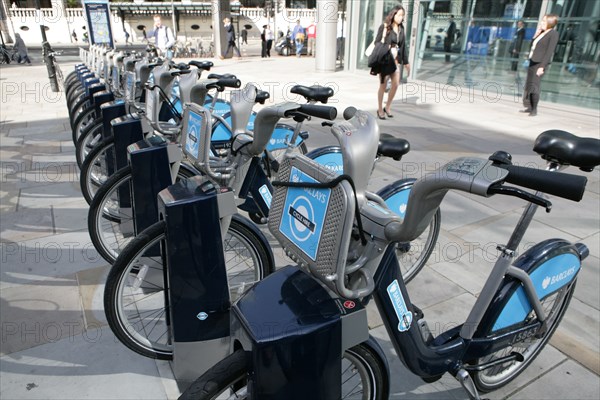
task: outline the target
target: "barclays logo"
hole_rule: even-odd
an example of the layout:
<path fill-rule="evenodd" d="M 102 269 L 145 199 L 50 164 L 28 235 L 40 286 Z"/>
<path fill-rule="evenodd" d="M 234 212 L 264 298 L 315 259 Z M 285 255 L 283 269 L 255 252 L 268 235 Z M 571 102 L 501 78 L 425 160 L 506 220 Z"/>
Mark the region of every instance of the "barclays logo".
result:
<path fill-rule="evenodd" d="M 572 267 L 567 270 L 553 276 L 546 276 L 542 282 L 542 287 L 545 291 L 549 286 L 554 285 L 568 278 L 573 275 L 576 271 L 577 267 Z"/>

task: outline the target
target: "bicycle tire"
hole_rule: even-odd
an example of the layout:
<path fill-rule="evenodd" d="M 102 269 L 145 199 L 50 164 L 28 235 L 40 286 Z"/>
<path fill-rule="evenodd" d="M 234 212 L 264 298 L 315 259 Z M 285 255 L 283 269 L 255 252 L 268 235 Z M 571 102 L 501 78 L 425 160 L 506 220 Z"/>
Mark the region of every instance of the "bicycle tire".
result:
<path fill-rule="evenodd" d="M 66 88 L 65 97 L 67 104 L 67 105 L 70 110 L 70 106 L 73 105 L 73 101 L 78 97 L 85 92 L 83 86 L 79 80 L 77 78 L 77 80 L 73 82 Z"/>
<path fill-rule="evenodd" d="M 102 119 L 100 118 L 95 120 L 89 125 L 89 129 L 84 129 L 77 139 L 77 142 L 75 146 L 76 151 L 75 152 L 77 165 L 81 169 L 84 161 L 91 152 L 103 139 L 103 131 L 104 125 Z"/>
<path fill-rule="evenodd" d="M 71 115 L 74 110 L 73 106 L 78 102 L 80 101 L 80 99 L 86 96 L 85 87 L 84 89 L 83 85 L 79 84 L 80 85 L 74 85 L 70 91 L 66 96 L 69 115 Z"/>
<path fill-rule="evenodd" d="M 107 150 L 114 146 L 114 138 L 110 138 L 102 141 L 95 147 L 90 152 L 82 164 L 80 174 L 80 185 L 82 194 L 89 205 L 94 197 L 96 192 L 109 177 L 108 170 L 105 159 Z"/>
<path fill-rule="evenodd" d="M 386 369 L 383 363 L 374 351 L 369 347 L 363 344 L 359 344 L 346 351 L 342 363 L 342 394 L 341 399 L 354 398 L 359 394 L 354 391 L 359 387 L 363 389 L 362 396 L 358 397 L 364 400 L 379 400 L 388 398 L 388 389 Z M 241 348 L 216 364 L 189 386 L 179 398 L 179 400 L 211 400 L 217 398 L 226 391 L 233 387 L 235 398 L 246 399 L 250 398 L 245 386 L 246 379 L 249 369 L 250 356 Z M 347 374 L 355 371 L 360 375 L 360 382 L 355 386 L 356 380 Z M 368 393 L 364 391 L 366 385 Z M 345 369 L 344 364 L 349 364 Z"/>
<path fill-rule="evenodd" d="M 125 190 L 129 191 L 129 183 L 131 180 L 131 166 L 126 166 L 113 174 L 107 180 L 98 190 L 93 198 L 88 211 L 88 229 L 93 245 L 100 255 L 110 264 L 114 263 L 119 254 L 126 245 L 134 236 L 124 236 L 120 228 L 123 224 L 129 224 L 133 217 L 130 209 L 126 210 L 120 209 L 116 203 L 119 199 L 119 190 L 125 185 Z M 194 173 L 185 169 L 179 169 L 177 179 L 187 178 L 191 177 Z"/>
<path fill-rule="evenodd" d="M 524 344 L 531 343 L 529 346 L 525 347 L 525 351 L 515 350 L 524 357 L 523 361 L 512 361 L 481 371 L 471 373 L 472 378 L 478 390 L 483 393 L 493 391 L 508 384 L 524 371 L 536 358 L 550 339 L 560 323 L 566 311 L 574 293 L 577 277 L 572 282 L 559 290 L 549 295 L 541 301 L 547 316 L 547 327 L 546 331 L 541 338 L 537 339 L 535 336 L 526 340 L 516 343 L 509 347 L 497 351 L 487 356 L 474 361 L 474 364 L 482 364 L 508 355 L 516 349 L 520 349 Z M 527 318 L 531 319 L 536 315 L 533 310 Z"/>
<path fill-rule="evenodd" d="M 91 102 L 91 98 L 88 96 L 82 96 L 76 101 L 71 109 L 72 111 L 69 116 L 70 120 L 70 126 L 73 131 L 74 128 L 74 123 L 77 117 L 83 112 L 87 109 L 93 107 Z"/>
<path fill-rule="evenodd" d="M 137 236 L 125 247 L 111 268 L 106 283 L 104 295 L 104 307 L 108 323 L 116 337 L 127 347 L 137 353 L 147 357 L 168 360 L 172 359 L 173 353 L 172 346 L 169 342 L 168 327 L 163 319 L 166 314 L 164 275 L 163 269 L 164 261 L 161 256 L 153 255 L 157 246 L 163 242 L 167 223 L 163 220 L 152 225 Z M 230 293 L 236 295 L 236 289 L 245 288 L 248 284 L 262 279 L 273 271 L 274 266 L 267 242 L 264 236 L 260 237 L 245 225 L 250 224 L 235 214 L 224 242 L 225 260 L 230 288 Z M 141 315 L 127 319 L 132 314 L 126 312 L 122 296 L 134 304 L 134 310 Z M 250 282 L 244 281 L 244 272 L 239 272 L 238 266 L 247 266 L 250 261 L 252 262 Z M 146 332 L 142 315 L 151 317 L 152 330 Z M 236 253 L 236 242 L 247 247 Z M 154 272 L 147 280 L 146 271 Z M 233 278 L 241 282 L 237 286 Z M 132 278 L 134 283 L 127 286 Z M 146 305 L 153 308 L 147 311 Z M 132 293 L 126 296 L 125 291 Z M 136 295 L 141 297 L 136 300 Z"/>
<path fill-rule="evenodd" d="M 97 124 L 103 120 L 96 118 L 95 111 L 95 107 L 91 107 L 78 115 L 74 122 L 74 128 L 72 131 L 72 140 L 75 145 L 83 132 L 86 127 L 90 126 L 90 124 Z"/>

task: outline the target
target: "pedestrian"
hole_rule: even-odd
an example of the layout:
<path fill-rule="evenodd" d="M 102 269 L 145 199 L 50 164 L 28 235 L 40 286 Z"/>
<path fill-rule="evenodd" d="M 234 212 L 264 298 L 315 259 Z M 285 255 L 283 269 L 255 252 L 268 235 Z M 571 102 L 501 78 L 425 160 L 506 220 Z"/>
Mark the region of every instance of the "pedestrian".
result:
<path fill-rule="evenodd" d="M 78 41 L 78 39 L 77 34 L 75 30 L 75 28 L 72 33 L 72 36 L 76 44 Z"/>
<path fill-rule="evenodd" d="M 245 26 L 244 27 L 241 31 L 241 34 L 242 44 L 248 44 L 247 40 L 248 34 L 248 32 Z"/>
<path fill-rule="evenodd" d="M 297 23 L 292 32 L 292 39 L 296 46 L 296 55 L 299 59 L 301 57 L 301 53 L 304 45 L 304 41 L 306 36 L 305 33 L 305 29 L 301 26 L 301 22 L 298 18 Z"/>
<path fill-rule="evenodd" d="M 511 71 L 517 71 L 518 65 L 519 64 L 518 59 L 519 59 L 523 41 L 525 36 L 525 26 L 523 21 L 519 20 L 517 23 L 517 29 L 514 36 L 509 49 L 511 58 L 515 59 L 511 64 Z"/>
<path fill-rule="evenodd" d="M 455 39 L 456 29 L 456 25 L 454 19 L 454 15 L 450 15 L 449 23 L 445 31 L 447 36 L 444 39 L 444 43 L 445 61 L 450 63 L 451 57 L 452 45 Z"/>
<path fill-rule="evenodd" d="M 531 48 L 529 55 L 529 63 L 523 97 L 523 103 L 526 108 L 519 112 L 529 113 L 529 116 L 537 116 L 537 106 L 540 98 L 541 88 L 541 79 L 547 72 L 555 51 L 558 42 L 559 36 L 558 32 L 554 29 L 558 22 L 558 16 L 555 14 L 546 14 L 542 19 L 534 37 L 532 41 Z"/>
<path fill-rule="evenodd" d="M 241 55 L 239 50 L 235 42 L 236 37 L 235 36 L 235 30 L 229 18 L 224 18 L 223 21 L 225 30 L 227 34 L 227 38 L 228 46 L 225 52 L 220 55 L 220 59 L 224 59 L 226 57 L 230 50 L 237 52 L 237 57 L 241 60 Z"/>
<path fill-rule="evenodd" d="M 267 56 L 267 46 L 266 33 L 267 25 L 263 25 L 260 37 L 261 39 L 261 58 L 266 58 Z"/>
<path fill-rule="evenodd" d="M 143 37 L 142 42 L 148 43 L 147 34 L 145 28 L 146 27 L 142 27 L 142 33 Z"/>
<path fill-rule="evenodd" d="M 307 37 L 307 55 L 311 56 L 315 56 L 316 54 L 316 26 L 314 18 L 306 29 Z"/>
<path fill-rule="evenodd" d="M 150 32 L 150 36 L 154 37 L 155 47 L 170 61 L 173 57 L 173 47 L 175 43 L 175 39 L 171 28 L 167 26 L 162 24 L 162 20 L 160 15 L 157 14 L 153 16 L 154 24 L 154 29 Z"/>
<path fill-rule="evenodd" d="M 386 64 L 372 69 L 370 74 L 378 74 L 379 78 L 378 99 L 378 106 L 377 115 L 379 119 L 394 118 L 390 111 L 392 103 L 400 83 L 403 70 L 405 70 L 407 75 L 410 74 L 410 66 L 408 60 L 408 51 L 403 23 L 405 16 L 405 9 L 400 5 L 392 9 L 385 18 L 384 22 L 379 28 L 375 39 L 375 43 L 382 42 L 384 46 L 388 46 L 391 56 Z M 386 88 L 386 82 L 391 79 L 391 86 L 388 95 L 386 104 L 383 108 L 383 99 Z"/>
<path fill-rule="evenodd" d="M 273 44 L 274 38 L 274 34 L 269 25 L 267 25 L 265 34 L 266 40 L 266 53 L 267 57 L 271 57 L 271 56 L 270 52 Z"/>
<path fill-rule="evenodd" d="M 130 37 L 130 35 L 127 30 L 124 30 L 125 39 L 125 43 L 126 45 L 130 45 L 129 41 Z"/>
<path fill-rule="evenodd" d="M 18 64 L 27 62 L 27 65 L 31 65 L 31 61 L 28 56 L 28 51 L 26 46 L 24 42 L 19 33 L 15 33 L 15 39 L 14 50 L 16 50 L 19 57 L 18 60 Z"/>

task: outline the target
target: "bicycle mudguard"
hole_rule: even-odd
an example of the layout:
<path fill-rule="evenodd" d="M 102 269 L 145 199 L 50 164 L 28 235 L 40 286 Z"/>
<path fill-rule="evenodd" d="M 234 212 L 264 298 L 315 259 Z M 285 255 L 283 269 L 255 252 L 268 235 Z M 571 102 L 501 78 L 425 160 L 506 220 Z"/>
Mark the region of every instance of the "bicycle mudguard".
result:
<path fill-rule="evenodd" d="M 264 399 L 341 399 L 341 360 L 345 350 L 369 339 L 365 308 L 359 303 L 334 297 L 316 279 L 294 266 L 287 266 L 270 275 L 250 288 L 231 309 L 231 330 L 234 347 L 241 347 L 250 352 L 252 358 L 249 389 L 252 398 Z"/>
<path fill-rule="evenodd" d="M 527 251 L 516 260 L 513 265 L 529 275 L 538 298 L 542 300 L 575 280 L 581 268 L 581 262 L 588 254 L 587 246 L 580 244 L 573 244 L 561 239 L 550 239 L 537 244 Z M 504 332 L 526 325 L 525 319 L 533 310 L 521 281 L 507 274 L 493 301 L 484 316 L 475 334 L 475 338 L 500 335 Z"/>
<path fill-rule="evenodd" d="M 312 159 L 331 170 L 339 174 L 343 174 L 343 156 L 341 152 L 341 148 L 338 146 L 328 146 L 313 150 L 306 154 L 307 157 Z"/>
<path fill-rule="evenodd" d="M 263 216 L 268 216 L 272 198 L 273 188 L 264 171 L 260 163 L 260 159 L 255 156 L 252 160 L 242 186 L 239 191 L 238 197 L 246 200 L 239 208 L 247 212 L 259 213 Z"/>
<path fill-rule="evenodd" d="M 266 150 L 271 151 L 285 149 L 288 147 L 288 142 L 294 134 L 294 127 L 286 124 L 277 124 L 269 141 L 266 146 Z M 299 134 L 294 144 L 297 148 L 304 140 Z"/>

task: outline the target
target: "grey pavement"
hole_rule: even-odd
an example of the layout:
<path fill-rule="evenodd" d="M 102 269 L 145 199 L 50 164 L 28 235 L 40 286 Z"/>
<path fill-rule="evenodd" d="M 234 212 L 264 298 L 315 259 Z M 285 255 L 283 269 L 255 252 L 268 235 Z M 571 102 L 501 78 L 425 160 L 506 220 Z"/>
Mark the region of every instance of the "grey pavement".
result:
<path fill-rule="evenodd" d="M 87 205 L 80 193 L 78 175 L 64 98 L 49 91 L 45 67 L 37 62 L 31 67 L 9 65 L 0 67 L 0 166 L 2 170 L 0 191 L 1 245 L 0 294 L 1 345 L 0 364 L 0 399 L 132 398 L 157 399 L 177 398 L 179 392 L 168 362 L 151 360 L 131 352 L 114 337 L 105 320 L 102 303 L 103 283 L 110 267 L 96 254 L 86 229 Z M 537 118 L 518 113 L 520 99 L 513 94 L 412 81 L 400 89 L 392 108 L 394 118 L 381 121 L 381 131 L 410 140 L 412 150 L 401 162 L 381 161 L 373 174 L 371 186 L 374 190 L 403 177 L 419 177 L 453 158 L 468 155 L 486 157 L 497 150 L 509 150 L 516 164 L 543 167 L 545 163 L 531 150 L 535 137 L 546 129 L 562 129 L 584 136 L 600 138 L 600 111 L 542 102 Z M 581 204 L 553 198 L 554 209 L 550 215 L 539 211 L 520 251 L 540 240 L 555 237 L 584 242 L 590 249 L 590 256 L 585 260 L 570 308 L 549 345 L 523 374 L 504 388 L 485 396 L 495 399 L 600 399 L 600 171 L 589 172 L 586 192 Z M 442 205 L 442 230 L 438 244 L 426 268 L 407 286 L 413 302 L 422 308 L 435 335 L 465 318 L 493 264 L 495 244 L 506 242 L 524 204 L 519 200 L 495 197 L 487 199 L 460 193 L 450 193 Z M 340 111 L 351 105 L 375 113 L 377 80 L 366 72 L 315 73 L 313 58 L 277 57 L 261 59 L 250 54 L 241 60 L 215 61 L 214 72 L 230 72 L 271 92 L 272 102 L 300 100 L 288 91 L 294 83 L 331 85 L 337 93 L 331 102 Z M 447 374 L 439 381 L 428 385 L 401 366 L 375 308 L 369 308 L 371 332 L 386 350 L 392 370 L 392 399 L 462 399 L 467 397 L 457 381 Z M 331 135 L 314 120 L 305 125 L 310 134 L 308 149 L 334 143 Z M 67 58 L 62 66 L 66 74 L 70 71 L 75 59 Z M 274 242 L 279 267 L 287 262 Z M 584 174 L 572 168 L 571 173 Z"/>

